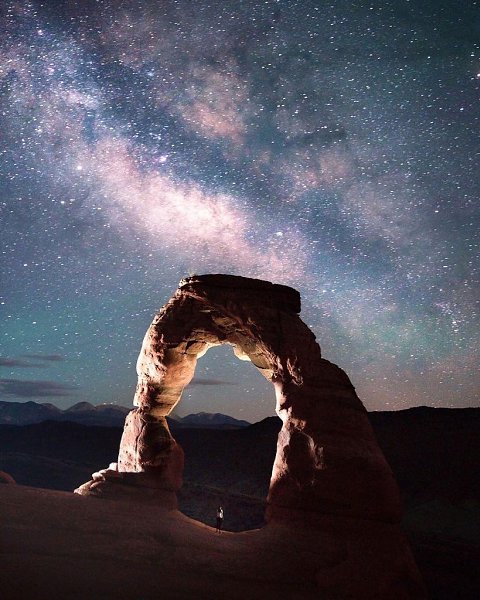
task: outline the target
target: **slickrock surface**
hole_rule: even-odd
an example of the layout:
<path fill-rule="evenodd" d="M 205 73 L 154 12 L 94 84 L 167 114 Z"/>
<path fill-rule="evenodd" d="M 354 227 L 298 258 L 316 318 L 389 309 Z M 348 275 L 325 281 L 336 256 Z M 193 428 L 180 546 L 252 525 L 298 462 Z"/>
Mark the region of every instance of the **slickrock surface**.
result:
<path fill-rule="evenodd" d="M 180 400 L 183 389 L 193 377 L 197 360 L 212 346 L 227 343 L 233 346 L 235 354 L 242 360 L 250 360 L 275 387 L 276 411 L 283 424 L 279 436 L 268 496 L 267 519 L 270 525 L 316 529 L 322 537 L 336 536 L 337 545 L 343 549 L 326 571 L 320 564 L 315 576 L 319 589 L 332 594 L 334 587 L 343 590 L 338 598 L 383 598 L 391 600 L 424 597 L 418 573 L 398 526 L 401 516 L 400 495 L 391 471 L 377 444 L 365 410 L 346 374 L 337 366 L 324 359 L 313 334 L 300 318 L 300 296 L 296 290 L 268 282 L 227 275 L 203 275 L 183 280 L 172 298 L 155 317 L 145 336 L 137 364 L 138 382 L 134 401 L 135 409 L 127 416 L 117 463 L 94 475 L 94 479 L 77 490 L 80 494 L 110 497 L 137 494 L 154 501 L 156 493 L 170 507 L 174 506 L 176 491 L 180 488 L 184 454 L 171 435 L 165 418 Z"/>
<path fill-rule="evenodd" d="M 262 599 L 285 597 L 306 600 L 316 598 L 313 569 L 303 564 L 309 552 L 303 541 L 288 541 L 281 530 L 215 534 L 215 529 L 192 520 L 177 511 L 125 501 L 121 502 L 60 492 L 17 486 L 0 487 L 0 558 L 1 562 L 0 593 L 1 600 L 51 600 L 57 598 L 68 600 L 114 600 L 212 600 L 229 598 L 233 600 Z"/>
<path fill-rule="evenodd" d="M 51 600 L 58 597 L 67 600 L 108 600 L 226 600 L 279 600 L 347 599 L 366 600 L 416 597 L 405 591 L 405 580 L 392 582 L 402 595 L 372 594 L 373 588 L 385 591 L 394 564 L 402 560 L 397 553 L 403 542 L 399 539 L 396 551 L 392 551 L 392 525 L 370 522 L 370 535 L 351 518 L 326 522 L 324 531 L 292 528 L 285 524 L 269 524 L 263 529 L 239 533 L 224 532 L 216 535 L 215 529 L 188 518 L 177 511 L 140 503 L 85 497 L 65 492 L 6 485 L 0 487 L 0 559 L 1 563 L 0 596 L 3 600 Z M 355 565 L 352 561 L 361 560 L 361 581 Z"/>

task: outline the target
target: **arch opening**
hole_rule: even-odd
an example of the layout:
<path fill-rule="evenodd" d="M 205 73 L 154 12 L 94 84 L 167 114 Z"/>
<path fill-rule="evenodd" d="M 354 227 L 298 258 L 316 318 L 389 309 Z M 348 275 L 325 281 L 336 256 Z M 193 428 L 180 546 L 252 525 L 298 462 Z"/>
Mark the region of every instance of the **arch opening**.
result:
<path fill-rule="evenodd" d="M 274 417 L 275 397 L 274 389 L 269 381 L 248 361 L 239 360 L 229 342 L 213 346 L 198 360 L 192 381 L 185 389 L 174 411 L 181 416 L 194 412 L 221 413 L 254 423 L 250 426 L 218 425 L 214 427 L 197 425 L 176 427 L 175 421 L 169 421 L 171 433 L 184 452 L 185 458 L 182 487 L 177 492 L 179 508 L 186 515 L 210 526 L 215 526 L 215 509 L 221 505 L 225 513 L 224 528 L 231 531 L 242 531 L 257 529 L 265 524 L 265 510 L 276 446 L 277 433 L 280 427 L 278 418 Z M 263 412 L 258 410 L 263 405 Z"/>
<path fill-rule="evenodd" d="M 241 420 L 245 420 L 253 424 L 275 414 L 275 398 L 273 386 L 250 361 L 239 359 L 235 353 L 235 349 L 230 343 L 223 343 L 212 347 L 202 356 L 197 358 L 197 362 L 193 378 L 184 391 L 172 414 L 184 417 L 189 414 L 202 412 L 209 413 L 221 413 Z"/>

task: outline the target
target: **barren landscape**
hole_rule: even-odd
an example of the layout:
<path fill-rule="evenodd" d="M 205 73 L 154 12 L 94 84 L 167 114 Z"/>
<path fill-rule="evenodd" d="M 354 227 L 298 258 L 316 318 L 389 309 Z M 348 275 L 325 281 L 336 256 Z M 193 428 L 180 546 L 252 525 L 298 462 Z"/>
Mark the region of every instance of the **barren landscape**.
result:
<path fill-rule="evenodd" d="M 308 546 L 291 548 L 287 531 L 264 528 L 265 499 L 280 421 L 275 417 L 245 428 L 230 430 L 171 428 L 186 453 L 184 483 L 179 495 L 180 512 L 164 510 L 154 505 L 117 502 L 94 498 L 82 498 L 70 493 L 96 469 L 115 459 L 122 429 L 49 422 L 26 426 L 0 426 L 0 468 L 13 474 L 18 485 L 0 485 L 1 515 L 2 598 L 51 598 L 59 588 L 65 598 L 83 598 L 91 596 L 92 585 L 97 598 L 120 597 L 124 598 L 151 597 L 186 598 L 261 598 L 272 597 L 315 598 L 313 577 L 288 575 L 278 556 L 262 547 L 275 539 L 290 562 L 297 556 L 301 565 L 307 564 Z M 406 510 L 403 525 L 432 600 L 476 599 L 480 583 L 477 567 L 480 557 L 479 410 L 416 409 L 391 413 L 373 413 L 369 415 L 382 448 L 399 481 Z M 225 506 L 225 534 L 214 534 L 214 512 L 219 502 Z M 277 569 L 281 580 L 268 569 Z M 336 546 L 328 543 L 327 554 Z"/>

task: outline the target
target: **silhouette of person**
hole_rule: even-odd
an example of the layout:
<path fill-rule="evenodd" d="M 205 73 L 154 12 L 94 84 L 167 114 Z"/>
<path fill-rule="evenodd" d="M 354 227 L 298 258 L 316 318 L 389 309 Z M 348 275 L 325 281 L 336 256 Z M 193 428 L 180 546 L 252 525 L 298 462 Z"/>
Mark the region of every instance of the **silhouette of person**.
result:
<path fill-rule="evenodd" d="M 219 506 L 217 510 L 216 517 L 216 532 L 221 533 L 222 527 L 223 525 L 224 511 L 222 506 Z"/>

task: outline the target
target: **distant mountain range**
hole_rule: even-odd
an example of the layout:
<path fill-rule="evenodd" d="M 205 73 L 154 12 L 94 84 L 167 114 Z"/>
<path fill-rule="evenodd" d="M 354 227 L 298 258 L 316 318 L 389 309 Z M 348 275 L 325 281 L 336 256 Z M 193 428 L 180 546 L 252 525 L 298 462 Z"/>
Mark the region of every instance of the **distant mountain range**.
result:
<path fill-rule="evenodd" d="M 39 423 L 46 421 L 68 421 L 85 425 L 108 426 L 123 426 L 124 420 L 130 409 L 122 406 L 106 404 L 95 406 L 87 402 L 80 402 L 65 410 L 60 409 L 49 403 L 38 403 L 30 401 L 24 403 L 0 401 L 0 424 L 21 425 L 27 425 Z"/>
<path fill-rule="evenodd" d="M 48 421 L 72 422 L 84 425 L 112 427 L 123 427 L 124 421 L 131 408 L 112 404 L 104 404 L 95 406 L 87 402 L 80 402 L 65 410 L 62 410 L 50 403 L 37 403 L 32 401 L 24 402 L 12 402 L 0 401 L 0 425 L 30 425 Z M 213 414 L 204 412 L 190 414 L 182 418 L 175 415 L 168 419 L 171 429 L 186 428 L 235 429 L 249 426 L 249 422 L 218 413 Z"/>
<path fill-rule="evenodd" d="M 252 424 L 244 420 L 239 420 L 227 415 L 219 413 L 214 413 L 198 412 L 200 413 L 190 414 L 182 418 L 175 416 L 168 420 L 173 427 L 179 427 L 185 428 L 232 429 L 247 427 Z"/>

